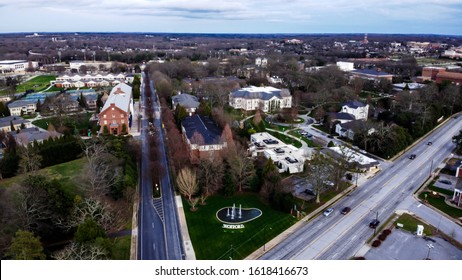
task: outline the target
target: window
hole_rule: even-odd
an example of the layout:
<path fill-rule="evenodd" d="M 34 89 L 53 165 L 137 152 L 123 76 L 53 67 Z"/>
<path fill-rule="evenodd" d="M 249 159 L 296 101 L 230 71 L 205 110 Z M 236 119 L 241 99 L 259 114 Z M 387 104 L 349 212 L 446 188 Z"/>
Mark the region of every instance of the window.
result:
<path fill-rule="evenodd" d="M 122 119 L 121 122 L 123 125 L 125 122 L 125 120 Z"/>
<path fill-rule="evenodd" d="M 124 118 L 124 114 L 121 114 L 120 117 L 123 118 Z"/>
<path fill-rule="evenodd" d="M 115 110 L 114 106 L 113 108 L 112 106 L 112 110 Z"/>
<path fill-rule="evenodd" d="M 112 114 L 112 118 L 115 118 L 115 114 Z"/>
<path fill-rule="evenodd" d="M 104 124 L 107 125 L 107 121 L 105 120 L 104 119 Z"/>
<path fill-rule="evenodd" d="M 116 120 L 114 120 L 113 119 L 112 124 L 116 124 Z"/>
<path fill-rule="evenodd" d="M 103 118 L 106 118 L 107 117 L 105 113 L 103 116 Z"/>

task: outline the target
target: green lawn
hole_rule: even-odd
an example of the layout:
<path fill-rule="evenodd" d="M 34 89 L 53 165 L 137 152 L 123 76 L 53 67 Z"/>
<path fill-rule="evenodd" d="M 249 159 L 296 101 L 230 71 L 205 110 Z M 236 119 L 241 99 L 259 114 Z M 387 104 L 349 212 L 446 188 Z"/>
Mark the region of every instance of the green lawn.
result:
<path fill-rule="evenodd" d="M 399 223 L 403 224 L 402 230 L 403 229 L 412 233 L 416 232 L 417 230 L 417 225 L 423 225 L 424 227 L 424 234 L 427 236 L 431 236 L 433 227 L 421 221 L 409 214 L 405 213 L 404 213 L 397 219 L 396 224 Z"/>
<path fill-rule="evenodd" d="M 38 171 L 36 173 L 45 175 L 49 178 L 57 179 L 65 186 L 69 188 L 75 188 L 76 178 L 78 176 L 83 168 L 85 163 L 85 159 L 81 158 L 76 160 L 48 167 Z M 4 179 L 0 181 L 0 187 L 9 187 L 22 182 L 27 174 L 21 174 L 14 177 Z"/>
<path fill-rule="evenodd" d="M 289 134 L 294 136 L 298 138 L 307 143 L 308 147 L 314 147 L 316 146 L 313 141 L 312 139 L 311 141 L 311 139 L 301 135 L 301 134 L 298 133 L 298 131 L 292 131 L 290 132 L 289 133 Z"/>
<path fill-rule="evenodd" d="M 273 210 L 267 205 L 262 202 L 257 194 L 239 194 L 233 197 L 214 196 L 209 198 L 204 206 L 199 205 L 197 212 L 190 212 L 188 202 L 183 201 L 189 232 L 197 259 L 202 260 L 231 259 L 243 259 L 271 239 L 295 223 L 297 220 L 288 214 Z M 222 208 L 233 205 L 234 203 L 238 208 L 240 204 L 244 208 L 259 208 L 263 213 L 259 218 L 244 224 L 245 229 L 223 229 L 222 224 L 216 217 L 216 212 Z"/>
<path fill-rule="evenodd" d="M 113 243 L 111 248 L 112 254 L 112 259 L 115 260 L 129 260 L 130 258 L 131 241 L 131 237 L 132 236 L 128 235 L 127 236 L 119 237 L 113 239 Z"/>
<path fill-rule="evenodd" d="M 16 91 L 17 93 L 22 92 L 24 92 L 29 89 L 33 90 L 36 92 L 41 91 L 45 89 L 49 86 L 50 82 L 51 81 L 56 79 L 56 76 L 44 75 L 40 76 L 38 76 L 32 79 L 20 84 L 16 87 Z"/>
<path fill-rule="evenodd" d="M 280 140 L 287 144 L 291 144 L 296 147 L 299 148 L 303 147 L 301 142 L 290 137 L 281 133 L 279 133 L 272 131 L 265 131 L 267 132 Z"/>
<path fill-rule="evenodd" d="M 445 195 L 452 196 L 454 192 L 450 190 L 437 187 L 433 185 L 432 185 L 427 188 L 432 191 L 438 192 Z"/>
<path fill-rule="evenodd" d="M 425 201 L 425 194 L 427 194 L 427 198 L 428 203 L 452 217 L 457 218 L 462 217 L 462 210 L 451 206 L 445 203 L 445 199 L 443 196 L 437 197 L 433 197 L 430 192 L 422 192 L 419 196 L 419 198 Z"/>

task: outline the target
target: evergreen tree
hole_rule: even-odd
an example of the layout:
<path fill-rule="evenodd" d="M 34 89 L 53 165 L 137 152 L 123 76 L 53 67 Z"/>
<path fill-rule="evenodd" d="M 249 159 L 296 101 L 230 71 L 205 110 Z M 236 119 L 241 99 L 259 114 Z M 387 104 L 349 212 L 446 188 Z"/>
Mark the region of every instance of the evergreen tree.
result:
<path fill-rule="evenodd" d="M 32 232 L 20 230 L 18 230 L 14 237 L 10 248 L 8 254 L 12 259 L 17 260 L 44 260 L 45 256 L 42 245 L 39 238 L 34 236 Z"/>

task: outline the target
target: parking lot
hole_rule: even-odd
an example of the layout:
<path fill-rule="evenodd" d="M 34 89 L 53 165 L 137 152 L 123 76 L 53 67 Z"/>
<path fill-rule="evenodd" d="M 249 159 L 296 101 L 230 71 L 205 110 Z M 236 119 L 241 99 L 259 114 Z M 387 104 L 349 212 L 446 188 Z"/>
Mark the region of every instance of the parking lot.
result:
<path fill-rule="evenodd" d="M 461 250 L 443 239 L 439 237 L 433 237 L 425 239 L 400 229 L 394 229 L 390 235 L 387 238 L 379 247 L 370 249 L 365 255 L 366 260 L 422 260 L 427 258 L 434 260 L 462 260 L 462 250 Z"/>

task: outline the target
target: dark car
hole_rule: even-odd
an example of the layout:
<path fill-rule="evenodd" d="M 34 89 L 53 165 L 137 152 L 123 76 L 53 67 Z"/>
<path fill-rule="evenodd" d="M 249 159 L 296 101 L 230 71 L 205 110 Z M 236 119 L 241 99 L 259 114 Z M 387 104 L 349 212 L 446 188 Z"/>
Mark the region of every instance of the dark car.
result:
<path fill-rule="evenodd" d="M 305 188 L 304 193 L 308 195 L 314 195 L 312 196 L 316 195 L 316 192 L 314 190 L 310 189 L 306 189 Z"/>
<path fill-rule="evenodd" d="M 370 228 L 376 228 L 380 223 L 380 221 L 376 219 L 375 219 L 371 221 L 369 225 Z"/>
<path fill-rule="evenodd" d="M 416 155 L 415 154 L 411 154 L 410 156 L 409 154 L 409 159 L 415 159 L 416 157 Z"/>
<path fill-rule="evenodd" d="M 332 134 L 331 136 L 330 134 L 326 137 L 333 139 L 334 138 Z"/>
<path fill-rule="evenodd" d="M 430 146 L 431 144 L 432 146 L 432 142 L 430 141 L 426 144 Z"/>
<path fill-rule="evenodd" d="M 351 208 L 349 207 L 344 207 L 341 212 L 341 214 L 345 215 L 349 213 L 351 210 Z"/>

